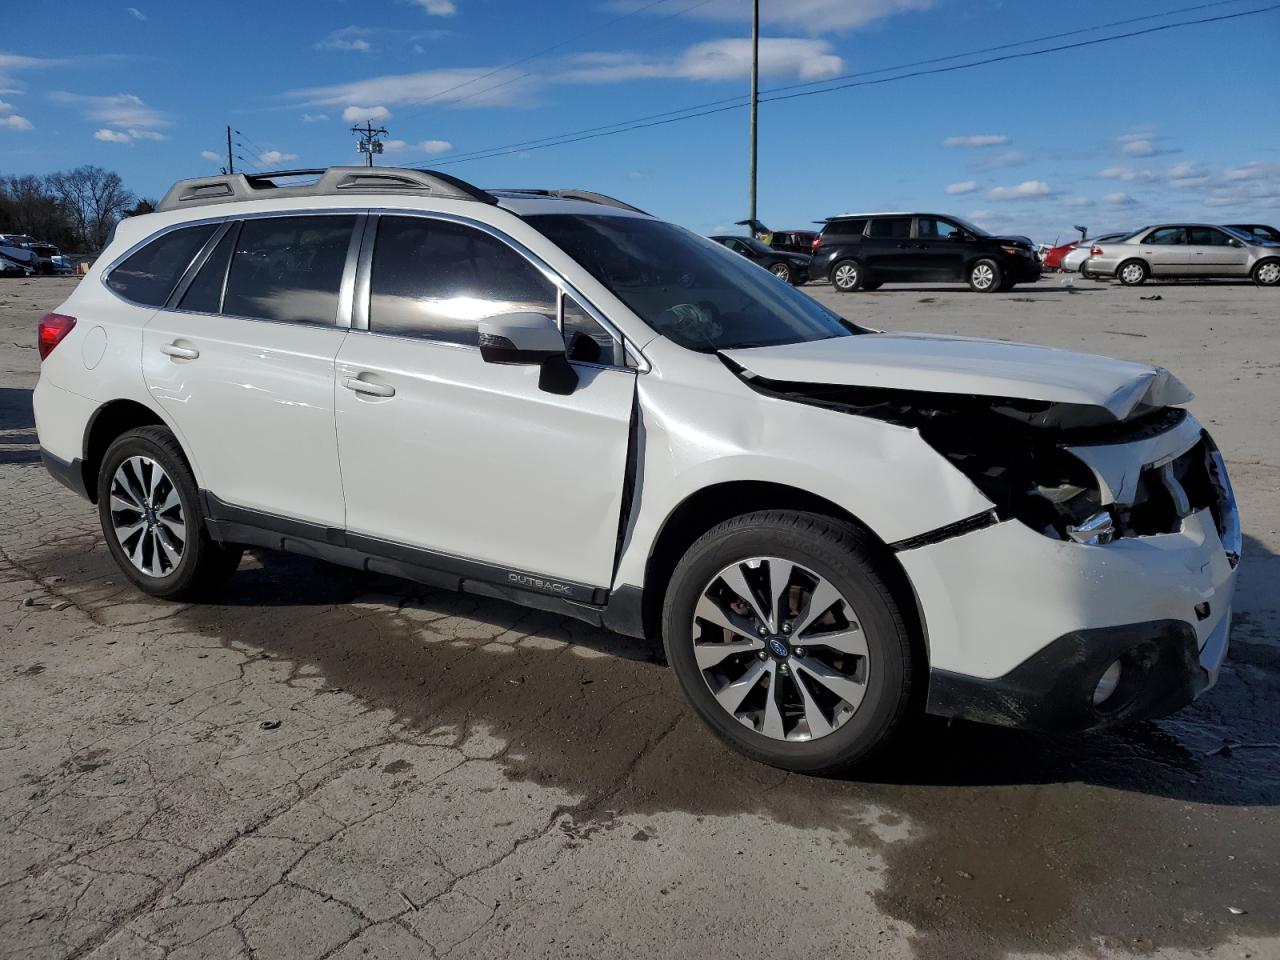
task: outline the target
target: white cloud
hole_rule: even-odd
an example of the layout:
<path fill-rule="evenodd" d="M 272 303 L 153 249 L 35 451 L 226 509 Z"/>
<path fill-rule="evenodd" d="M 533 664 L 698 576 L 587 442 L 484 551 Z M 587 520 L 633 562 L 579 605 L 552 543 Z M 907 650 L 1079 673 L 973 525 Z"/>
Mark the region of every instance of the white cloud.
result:
<path fill-rule="evenodd" d="M 603 83 L 655 78 L 677 78 L 704 81 L 715 81 L 744 78 L 750 76 L 752 57 L 751 40 L 744 38 L 730 38 L 694 44 L 675 59 L 654 59 L 630 53 L 589 53 L 572 58 L 568 69 L 555 78 L 556 82 Z M 825 41 L 795 38 L 761 38 L 759 46 L 760 74 L 767 77 L 794 77 L 811 80 L 824 79 L 837 75 L 844 69 L 844 60 L 832 53 L 830 44 Z"/>
<path fill-rule="evenodd" d="M 1095 176 L 1102 179 L 1108 179 L 1126 182 L 1146 182 L 1154 179 L 1154 174 L 1148 169 L 1139 170 L 1120 165 L 1113 165 L 1098 172 Z"/>
<path fill-rule="evenodd" d="M 1105 195 L 1104 202 L 1111 205 L 1124 206 L 1129 206 L 1136 205 L 1138 201 L 1127 193 L 1121 192 L 1116 192 Z"/>
<path fill-rule="evenodd" d="M 1052 191 L 1048 184 L 1043 181 L 1035 180 L 1028 180 L 1011 187 L 999 186 L 992 189 L 988 194 L 991 199 L 1011 200 L 1032 199 L 1050 196 Z"/>
<path fill-rule="evenodd" d="M 977 182 L 972 180 L 950 183 L 946 188 L 946 193 L 952 195 L 961 195 L 971 193 L 977 190 L 979 186 Z"/>
<path fill-rule="evenodd" d="M 901 13 L 928 9 L 934 5 L 934 0 L 761 0 L 761 21 L 766 24 L 783 24 L 816 34 L 857 28 L 875 20 Z M 703 19 L 737 22 L 749 21 L 750 5 L 737 0 L 710 0 L 685 9 L 689 16 Z M 614 5 L 620 9 L 639 9 L 641 0 L 629 0 Z M 668 13 L 664 8 L 655 6 L 654 15 Z"/>
<path fill-rule="evenodd" d="M 89 118 L 112 127 L 137 130 L 147 130 L 170 125 L 167 115 L 147 105 L 135 94 L 86 95 L 57 91 L 48 95 L 55 102 L 82 107 Z"/>
<path fill-rule="evenodd" d="M 383 142 L 385 153 L 419 153 L 429 155 L 437 155 L 448 152 L 453 149 L 451 142 L 440 140 L 426 140 L 415 143 L 410 143 L 404 140 L 392 139 Z"/>
<path fill-rule="evenodd" d="M 0 127 L 2 127 L 14 130 L 27 131 L 33 129 L 33 125 L 26 117 L 13 113 L 0 118 Z"/>
<path fill-rule="evenodd" d="M 95 139 L 106 142 L 127 144 L 132 142 L 132 138 L 126 132 L 103 128 L 96 131 L 93 135 Z"/>
<path fill-rule="evenodd" d="M 443 140 L 432 139 L 423 141 L 419 144 L 419 148 L 425 153 L 429 155 L 436 155 L 451 151 L 453 148 L 450 142 Z"/>
<path fill-rule="evenodd" d="M 1069 195 L 1062 198 L 1060 202 L 1065 206 L 1072 207 L 1086 207 L 1094 205 L 1094 200 L 1088 197 L 1080 195 Z"/>
<path fill-rule="evenodd" d="M 1028 161 L 1026 154 L 1020 150 L 1008 150 L 990 154 L 984 154 L 981 159 L 976 165 L 979 169 L 990 170 L 1003 169 L 1025 165 Z"/>
<path fill-rule="evenodd" d="M 1134 131 L 1124 134 L 1116 139 L 1121 151 L 1125 156 L 1136 158 L 1145 158 L 1177 152 L 1163 143 L 1165 139 L 1156 134 L 1153 129 L 1148 128 Z"/>
<path fill-rule="evenodd" d="M 1011 138 L 1005 135 L 968 135 L 947 137 L 943 142 L 944 146 L 951 147 L 980 148 L 1007 144 Z"/>
<path fill-rule="evenodd" d="M 271 165 L 299 159 L 299 155 L 295 153 L 287 153 L 274 149 L 269 149 L 258 155 L 257 160 L 262 164 L 267 165 Z"/>
<path fill-rule="evenodd" d="M 456 7 L 452 0 L 414 0 L 417 4 L 430 15 L 444 17 L 453 16 L 456 12 Z"/>
<path fill-rule="evenodd" d="M 1224 178 L 1228 181 L 1234 182 L 1267 179 L 1280 180 L 1280 162 L 1255 161 L 1246 164 L 1225 169 Z"/>
<path fill-rule="evenodd" d="M 145 21 L 149 18 L 137 8 L 132 6 L 127 8 L 127 12 L 138 21 Z"/>
<path fill-rule="evenodd" d="M 355 123 L 367 121 L 380 122 L 390 119 L 391 113 L 385 106 L 361 107 L 352 105 L 345 108 L 342 114 L 344 122 Z"/>
<path fill-rule="evenodd" d="M 332 32 L 322 40 L 314 44 L 314 49 L 320 50 L 329 49 L 346 51 L 367 52 L 373 49 L 368 36 L 373 32 L 367 29 L 354 26 L 349 26 Z"/>
<path fill-rule="evenodd" d="M 1151 140 L 1142 138 L 1127 141 L 1122 147 L 1122 151 L 1125 155 L 1133 157 L 1148 157 L 1152 156 L 1156 153 L 1156 149 Z"/>
<path fill-rule="evenodd" d="M 211 150 L 201 150 L 200 156 L 205 159 L 211 162 L 219 163 L 224 159 L 223 156 Z"/>
<path fill-rule="evenodd" d="M 309 113 L 303 113 L 302 118 L 303 122 L 310 123 L 327 121 L 329 119 L 327 115 L 322 113 L 313 114 Z"/>
<path fill-rule="evenodd" d="M 1198 173 L 1197 165 L 1192 162 L 1185 162 L 1174 165 L 1170 168 L 1167 175 L 1172 179 L 1180 179 L 1188 177 L 1196 176 Z"/>

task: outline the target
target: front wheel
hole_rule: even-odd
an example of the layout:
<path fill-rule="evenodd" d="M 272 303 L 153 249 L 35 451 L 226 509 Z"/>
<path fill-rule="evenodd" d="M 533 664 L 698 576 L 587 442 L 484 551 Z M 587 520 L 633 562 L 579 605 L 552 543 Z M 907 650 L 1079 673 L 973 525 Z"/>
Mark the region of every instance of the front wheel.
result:
<path fill-rule="evenodd" d="M 163 426 L 147 426 L 124 433 L 109 446 L 101 464 L 98 480 L 98 509 L 107 547 L 126 576 L 146 594 L 165 599 L 192 599 L 225 580 L 237 568 L 242 551 L 218 544 L 209 537 L 203 523 L 195 480 L 174 435 Z"/>
<path fill-rule="evenodd" d="M 846 260 L 838 262 L 832 269 L 831 281 L 836 290 L 843 293 L 857 291 L 863 284 L 863 273 L 860 264 L 853 260 Z"/>
<path fill-rule="evenodd" d="M 982 259 L 973 264 L 970 270 L 968 280 L 969 284 L 974 291 L 981 293 L 999 292 L 1004 282 L 1002 270 L 996 261 L 989 259 Z"/>
<path fill-rule="evenodd" d="M 769 269 L 772 274 L 782 280 L 789 283 L 792 281 L 792 274 L 789 265 L 783 262 L 779 262 L 772 265 Z"/>
<path fill-rule="evenodd" d="M 1117 277 L 1123 285 L 1132 286 L 1142 285 L 1148 278 L 1149 272 L 1146 262 L 1139 260 L 1129 260 L 1120 265 L 1117 271 Z"/>
<path fill-rule="evenodd" d="M 1280 286 L 1280 260 L 1266 260 L 1257 264 L 1252 272 L 1254 282 L 1260 286 Z"/>
<path fill-rule="evenodd" d="M 816 514 L 769 510 L 737 517 L 719 524 L 694 543 L 675 570 L 664 602 L 663 631 L 667 658 L 692 706 L 722 740 L 748 757 L 787 770 L 828 774 L 866 759 L 886 743 L 908 715 L 914 679 L 920 666 L 907 625 L 887 581 L 884 561 L 869 538 L 858 529 Z"/>
<path fill-rule="evenodd" d="M 865 291 L 874 291 L 879 289 L 883 286 L 883 281 L 863 281 L 861 288 Z"/>

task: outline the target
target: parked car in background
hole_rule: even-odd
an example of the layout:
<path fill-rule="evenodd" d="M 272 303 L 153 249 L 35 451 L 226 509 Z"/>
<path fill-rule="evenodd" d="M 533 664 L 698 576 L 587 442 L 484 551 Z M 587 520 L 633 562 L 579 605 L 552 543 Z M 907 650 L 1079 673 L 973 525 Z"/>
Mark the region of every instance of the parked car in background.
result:
<path fill-rule="evenodd" d="M 817 231 L 807 230 L 786 230 L 775 232 L 772 247 L 776 250 L 811 255 L 813 242 L 818 236 Z"/>
<path fill-rule="evenodd" d="M 827 220 L 815 244 L 811 278 L 829 280 L 838 291 L 875 290 L 885 283 L 963 281 L 977 292 L 988 293 L 1009 290 L 1016 284 L 1036 280 L 1041 276 L 1041 265 L 1032 242 L 1025 237 L 997 237 L 955 216 L 924 213 L 870 213 L 841 215 Z"/>
<path fill-rule="evenodd" d="M 269 175 L 228 175 L 177 182 L 153 213 L 125 219 L 85 280 L 37 328 L 40 374 L 32 400 L 43 462 L 57 479 L 95 503 L 107 550 L 139 591 L 171 601 L 201 596 L 235 573 L 245 545 L 289 552 L 531 606 L 637 637 L 658 636 L 688 701 L 718 736 L 751 758 L 799 772 L 839 770 L 872 755 L 918 711 L 1014 726 L 1077 731 L 1173 713 L 1214 685 L 1226 654 L 1242 532 L 1225 464 L 1209 434 L 1184 407 L 1192 394 L 1163 368 L 1021 343 L 873 331 L 849 321 L 716 244 L 613 200 L 482 190 L 450 176 L 398 167 L 317 170 L 312 186 L 277 185 Z M 579 682 L 567 668 L 562 700 Z"/>
<path fill-rule="evenodd" d="M 1260 286 L 1280 286 L 1280 246 L 1266 241 L 1249 242 L 1241 235 L 1217 225 L 1198 223 L 1150 225 L 1123 239 L 1092 245 L 1089 258 L 1082 267 L 1081 274 L 1087 276 L 1114 276 L 1126 285 L 1140 285 L 1150 278 L 1251 278 Z"/>
<path fill-rule="evenodd" d="M 1124 231 L 1105 234 L 1074 244 L 1074 248 L 1063 257 L 1060 266 L 1061 271 L 1073 273 L 1080 271 L 1084 262 L 1089 259 L 1093 245 L 1117 241 L 1131 235 L 1133 231 Z"/>
<path fill-rule="evenodd" d="M 1042 255 L 1042 265 L 1045 270 L 1054 271 L 1063 269 L 1063 262 L 1066 255 L 1078 248 L 1083 241 L 1078 240 L 1050 247 Z"/>
<path fill-rule="evenodd" d="M 720 235 L 710 238 L 763 267 L 780 278 L 794 284 L 804 283 L 809 279 L 810 255 L 781 251 L 749 237 Z"/>
<path fill-rule="evenodd" d="M 1246 240 L 1250 237 L 1265 241 L 1280 243 L 1280 231 L 1271 226 L 1259 224 L 1233 224 L 1227 226 L 1231 229 L 1247 235 Z"/>
<path fill-rule="evenodd" d="M 0 277 L 24 277 L 28 276 L 32 273 L 32 269 L 27 263 L 11 258 L 0 252 Z"/>

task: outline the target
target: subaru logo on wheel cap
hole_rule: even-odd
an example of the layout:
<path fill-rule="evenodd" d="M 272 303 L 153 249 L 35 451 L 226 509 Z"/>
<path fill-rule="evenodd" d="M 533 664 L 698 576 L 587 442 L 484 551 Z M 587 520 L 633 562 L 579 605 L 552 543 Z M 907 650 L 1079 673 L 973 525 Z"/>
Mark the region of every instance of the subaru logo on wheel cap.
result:
<path fill-rule="evenodd" d="M 768 641 L 768 647 L 771 653 L 780 658 L 789 656 L 789 649 L 786 643 L 775 638 Z"/>

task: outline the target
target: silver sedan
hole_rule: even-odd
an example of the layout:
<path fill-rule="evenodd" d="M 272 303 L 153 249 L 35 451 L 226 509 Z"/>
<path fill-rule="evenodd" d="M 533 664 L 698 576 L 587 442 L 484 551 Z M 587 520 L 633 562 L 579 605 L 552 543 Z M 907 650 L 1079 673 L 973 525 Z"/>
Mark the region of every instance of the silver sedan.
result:
<path fill-rule="evenodd" d="M 1102 235 L 1085 240 L 1078 245 L 1063 258 L 1060 270 L 1065 273 L 1072 273 L 1080 271 L 1083 263 L 1089 259 L 1091 250 L 1094 245 L 1118 241 L 1130 236 L 1130 232 L 1116 232 Z"/>
<path fill-rule="evenodd" d="M 1217 225 L 1194 223 L 1150 225 L 1121 240 L 1091 245 L 1090 255 L 1081 268 L 1082 276 L 1115 277 L 1126 285 L 1138 285 L 1150 278 L 1251 278 L 1260 286 L 1280 286 L 1280 244 L 1266 242 Z"/>

